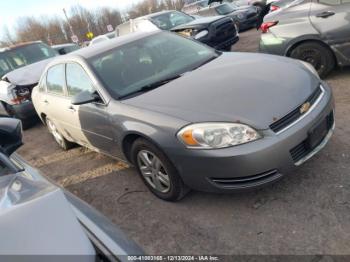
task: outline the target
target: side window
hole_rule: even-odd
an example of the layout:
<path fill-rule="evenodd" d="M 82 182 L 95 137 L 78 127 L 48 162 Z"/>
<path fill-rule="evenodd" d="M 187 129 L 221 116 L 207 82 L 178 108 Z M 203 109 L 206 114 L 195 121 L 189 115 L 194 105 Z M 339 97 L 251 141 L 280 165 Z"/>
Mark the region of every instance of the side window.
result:
<path fill-rule="evenodd" d="M 88 91 L 92 93 L 94 90 L 91 80 L 83 68 L 79 65 L 75 63 L 68 63 L 66 67 L 66 73 L 68 96 L 73 96 L 83 91 Z"/>
<path fill-rule="evenodd" d="M 46 84 L 47 82 L 47 90 L 49 93 L 60 94 L 60 95 L 64 94 L 64 87 L 65 83 L 64 74 L 64 64 L 60 64 L 50 68 L 47 73 Z"/>
<path fill-rule="evenodd" d="M 44 75 L 41 80 L 39 84 L 39 92 L 45 92 L 45 79 L 47 79 L 47 77 L 48 76 Z"/>
<path fill-rule="evenodd" d="M 341 4 L 341 0 L 319 0 L 320 5 L 321 4 L 328 5 L 339 5 Z"/>

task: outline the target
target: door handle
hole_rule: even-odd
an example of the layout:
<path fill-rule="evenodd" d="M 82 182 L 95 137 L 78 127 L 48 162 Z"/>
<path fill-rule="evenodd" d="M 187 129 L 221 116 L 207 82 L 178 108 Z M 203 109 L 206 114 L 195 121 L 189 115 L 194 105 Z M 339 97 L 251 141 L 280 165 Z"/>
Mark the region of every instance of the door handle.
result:
<path fill-rule="evenodd" d="M 335 12 L 331 11 L 327 11 L 323 12 L 316 14 L 316 17 L 325 18 L 327 18 L 331 16 L 335 15 Z"/>
<path fill-rule="evenodd" d="M 76 112 L 76 110 L 73 106 L 69 106 L 68 109 L 69 110 L 72 112 Z"/>
<path fill-rule="evenodd" d="M 49 105 L 49 103 L 46 99 L 42 102 L 47 105 L 48 103 Z"/>

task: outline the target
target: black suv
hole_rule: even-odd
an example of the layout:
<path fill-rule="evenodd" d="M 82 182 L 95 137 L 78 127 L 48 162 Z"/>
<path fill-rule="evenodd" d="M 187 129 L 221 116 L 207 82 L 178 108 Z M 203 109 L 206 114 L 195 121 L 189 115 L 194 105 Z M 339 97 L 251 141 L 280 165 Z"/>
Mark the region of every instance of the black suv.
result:
<path fill-rule="evenodd" d="M 239 39 L 236 25 L 231 18 L 223 16 L 205 17 L 194 17 L 178 11 L 162 11 L 145 16 L 130 20 L 116 28 L 116 36 L 124 35 L 133 32 L 141 31 L 164 30 L 175 32 L 181 35 L 187 36 L 206 44 L 218 50 L 230 50 L 233 44 L 235 44 Z"/>

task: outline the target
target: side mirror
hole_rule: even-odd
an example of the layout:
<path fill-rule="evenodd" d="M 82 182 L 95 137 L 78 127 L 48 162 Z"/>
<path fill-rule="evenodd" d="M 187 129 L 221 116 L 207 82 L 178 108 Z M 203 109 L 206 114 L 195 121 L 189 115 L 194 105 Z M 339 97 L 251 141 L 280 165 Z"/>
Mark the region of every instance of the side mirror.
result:
<path fill-rule="evenodd" d="M 83 91 L 72 97 L 71 103 L 74 105 L 80 105 L 95 102 L 99 100 L 100 100 L 98 95 L 94 93 L 92 93 L 88 91 Z"/>
<path fill-rule="evenodd" d="M 0 118 L 0 151 L 1 151 L 8 156 L 9 156 L 14 152 L 23 144 L 22 141 L 22 128 L 21 121 L 17 119 L 9 118 Z"/>

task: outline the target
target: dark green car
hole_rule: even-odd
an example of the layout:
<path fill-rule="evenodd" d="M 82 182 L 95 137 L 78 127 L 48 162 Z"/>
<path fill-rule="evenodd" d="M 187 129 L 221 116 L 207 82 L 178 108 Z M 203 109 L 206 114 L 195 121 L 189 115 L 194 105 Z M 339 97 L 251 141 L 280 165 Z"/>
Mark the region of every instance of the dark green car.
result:
<path fill-rule="evenodd" d="M 345 66 L 350 65 L 350 0 L 297 0 L 289 6 L 271 13 L 265 17 L 264 22 L 261 26 L 262 33 L 260 44 L 260 50 L 261 52 L 292 57 L 308 62 L 313 65 L 321 77 L 325 77 L 328 74 L 337 66 Z"/>

